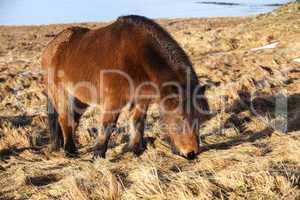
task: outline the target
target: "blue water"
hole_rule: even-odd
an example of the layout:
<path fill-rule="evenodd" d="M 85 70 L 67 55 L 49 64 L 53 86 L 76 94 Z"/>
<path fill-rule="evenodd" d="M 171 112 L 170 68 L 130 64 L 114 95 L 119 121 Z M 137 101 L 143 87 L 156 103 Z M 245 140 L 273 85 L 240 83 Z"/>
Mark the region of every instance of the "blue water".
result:
<path fill-rule="evenodd" d="M 278 7 L 270 6 L 263 6 L 263 4 L 278 3 L 286 3 L 290 0 L 112 0 L 108 1 L 102 0 L 0 0 L 0 24 L 5 25 L 43 24 L 60 23 L 79 22 L 102 21 L 107 21 L 112 20 L 121 15 L 132 14 L 138 14 L 153 18 L 193 17 L 205 17 L 228 16 L 241 16 L 252 15 L 271 11 Z M 203 4 L 199 4 L 200 1 L 228 2 L 241 3 L 242 5 L 235 6 Z"/>

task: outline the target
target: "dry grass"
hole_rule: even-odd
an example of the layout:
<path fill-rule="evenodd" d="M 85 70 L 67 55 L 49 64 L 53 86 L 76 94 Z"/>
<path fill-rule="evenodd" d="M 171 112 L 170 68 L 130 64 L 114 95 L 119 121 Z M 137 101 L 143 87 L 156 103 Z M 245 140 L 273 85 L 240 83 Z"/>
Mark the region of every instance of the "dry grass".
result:
<path fill-rule="evenodd" d="M 41 75 L 39 59 L 42 50 L 55 34 L 70 25 L 60 25 L 21 27 L 0 27 L 0 199 L 300 199 L 300 193 L 300 80 L 300 65 L 292 60 L 300 57 L 300 3 L 292 3 L 270 14 L 253 17 L 233 18 L 187 19 L 162 20 L 158 21 L 169 30 L 190 55 L 201 82 L 211 84 L 208 94 L 210 106 L 218 113 L 201 128 L 201 142 L 202 152 L 197 160 L 189 161 L 172 154 L 166 144 L 159 139 L 158 114 L 155 106 L 150 110 L 147 121 L 149 128 L 146 132 L 146 136 L 156 138 L 152 144 L 149 139 L 146 151 L 139 157 L 128 154 L 121 155 L 120 151 L 124 143 L 124 128 L 127 116 L 125 113 L 119 123 L 120 131 L 113 136 L 106 159 L 93 160 L 89 154 L 83 154 L 76 160 L 64 158 L 63 153 L 49 154 L 47 150 L 48 134 L 46 119 L 44 87 L 41 83 Z M 85 115 L 78 132 L 80 136 L 80 149 L 87 147 L 95 140 L 87 130 L 98 125 L 99 111 L 92 107 Z M 275 108 L 280 92 L 284 92 L 287 98 L 283 98 L 287 104 L 287 120 L 277 115 Z M 253 51 L 249 50 L 273 42 L 280 42 L 275 49 Z M 105 24 L 81 24 L 94 28 Z M 287 127 L 278 126 L 287 122 Z M 249 99 L 251 93 L 255 98 Z"/>

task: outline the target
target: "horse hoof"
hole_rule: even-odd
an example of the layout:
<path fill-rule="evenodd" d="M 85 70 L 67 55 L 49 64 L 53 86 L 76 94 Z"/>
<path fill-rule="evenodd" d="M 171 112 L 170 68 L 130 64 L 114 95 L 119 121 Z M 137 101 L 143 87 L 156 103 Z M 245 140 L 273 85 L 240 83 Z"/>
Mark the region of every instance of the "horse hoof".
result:
<path fill-rule="evenodd" d="M 65 157 L 70 158 L 74 158 L 72 159 L 79 158 L 79 154 L 78 151 L 68 152 L 70 151 L 65 151 Z"/>
<path fill-rule="evenodd" d="M 133 153 L 137 156 L 139 156 L 144 152 L 146 148 L 145 145 L 133 145 L 127 144 L 123 147 L 122 152 L 123 153 L 131 152 Z"/>
<path fill-rule="evenodd" d="M 106 152 L 99 150 L 95 150 L 93 153 L 93 159 L 101 158 L 105 158 L 106 156 L 106 154 L 105 156 Z"/>
<path fill-rule="evenodd" d="M 79 156 L 79 154 L 76 147 L 74 146 L 67 146 L 64 150 L 65 154 L 65 157 L 72 158 L 78 158 Z"/>
<path fill-rule="evenodd" d="M 92 146 L 93 155 L 93 159 L 101 158 L 105 158 L 106 157 L 107 145 L 100 145 L 99 144 L 95 145 L 93 148 Z"/>

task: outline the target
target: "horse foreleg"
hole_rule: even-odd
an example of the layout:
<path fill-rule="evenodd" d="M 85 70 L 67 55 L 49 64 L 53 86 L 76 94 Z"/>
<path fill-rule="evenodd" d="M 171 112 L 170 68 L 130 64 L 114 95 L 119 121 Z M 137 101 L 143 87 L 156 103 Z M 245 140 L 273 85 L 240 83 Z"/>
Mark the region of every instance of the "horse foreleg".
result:
<path fill-rule="evenodd" d="M 149 105 L 145 103 L 141 103 L 136 105 L 135 106 L 131 111 L 130 126 L 129 133 L 130 131 L 130 139 L 128 145 L 127 143 L 123 149 L 123 152 L 126 152 L 131 151 L 137 155 L 139 155 L 145 150 L 145 146 L 143 138 L 144 137 L 144 133 L 145 123 L 148 106 Z"/>
<path fill-rule="evenodd" d="M 99 131 L 96 144 L 92 148 L 94 156 L 94 158 L 100 157 L 105 158 L 105 155 L 107 150 L 108 144 L 111 134 L 116 126 L 116 123 L 118 119 L 119 113 L 120 112 L 111 112 L 112 110 L 107 107 L 103 109 L 102 108 L 101 115 L 101 130 Z"/>

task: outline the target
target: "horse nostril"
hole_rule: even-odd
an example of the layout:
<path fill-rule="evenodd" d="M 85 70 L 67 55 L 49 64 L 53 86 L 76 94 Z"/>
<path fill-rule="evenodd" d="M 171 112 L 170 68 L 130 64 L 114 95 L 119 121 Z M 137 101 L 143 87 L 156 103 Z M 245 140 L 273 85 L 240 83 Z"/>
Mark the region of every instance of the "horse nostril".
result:
<path fill-rule="evenodd" d="M 196 154 L 193 150 L 192 152 L 188 153 L 186 157 L 187 159 L 191 160 L 196 158 Z"/>

